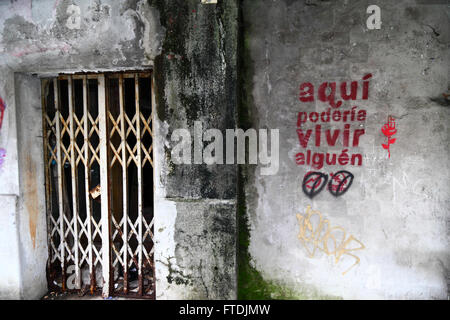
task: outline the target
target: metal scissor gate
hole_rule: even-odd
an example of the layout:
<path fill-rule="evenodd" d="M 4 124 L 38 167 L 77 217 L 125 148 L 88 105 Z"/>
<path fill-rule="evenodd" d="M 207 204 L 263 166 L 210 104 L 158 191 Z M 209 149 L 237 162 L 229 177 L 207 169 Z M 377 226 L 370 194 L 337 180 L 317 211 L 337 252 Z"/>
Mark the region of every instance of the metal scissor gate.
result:
<path fill-rule="evenodd" d="M 100 293 L 105 297 L 119 295 L 155 298 L 155 288 L 153 228 L 153 137 L 152 122 L 153 110 L 152 78 L 150 72 L 84 74 L 64 75 L 42 81 L 43 128 L 46 183 L 47 224 L 49 252 L 47 276 L 50 290 L 55 290 Z"/>

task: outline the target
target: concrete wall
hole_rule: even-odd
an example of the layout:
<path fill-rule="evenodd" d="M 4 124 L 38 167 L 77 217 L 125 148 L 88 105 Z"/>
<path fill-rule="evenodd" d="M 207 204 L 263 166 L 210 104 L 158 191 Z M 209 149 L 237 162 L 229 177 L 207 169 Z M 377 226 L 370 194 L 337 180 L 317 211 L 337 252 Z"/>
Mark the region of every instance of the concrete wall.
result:
<path fill-rule="evenodd" d="M 1 123 L 0 134 L 0 191 L 1 211 L 0 211 L 2 231 L 0 235 L 1 248 L 0 253 L 1 258 L 0 271 L 6 277 L 2 277 L 0 293 L 2 297 L 20 298 L 20 286 L 21 282 L 18 233 L 18 216 L 16 210 L 17 198 L 19 194 L 17 153 L 17 138 L 14 93 L 14 75 L 9 68 L 2 66 L 1 71 L 2 77 L 0 78 L 1 96 L 4 105 L 3 118 Z M 10 261 L 5 264 L 4 261 Z"/>
<path fill-rule="evenodd" d="M 65 72 L 130 70 L 155 68 L 155 85 L 157 93 L 154 127 L 158 134 L 155 140 L 156 188 L 155 218 L 157 299 L 183 298 L 234 298 L 236 290 L 236 280 L 231 271 L 235 269 L 235 211 L 233 169 L 199 167 L 189 176 L 183 169 L 168 173 L 171 161 L 167 157 L 168 135 L 176 126 L 189 125 L 179 116 L 191 113 L 191 119 L 209 120 L 209 114 L 215 114 L 215 127 L 234 126 L 234 100 L 227 98 L 234 95 L 236 73 L 235 52 L 237 25 L 235 18 L 238 9 L 234 0 L 222 5 L 203 5 L 198 1 L 94 0 L 72 1 L 41 0 L 0 1 L 0 95 L 6 106 L 0 133 L 0 191 L 1 243 L 10 245 L 0 247 L 0 298 L 37 299 L 46 292 L 45 271 L 47 252 L 43 184 L 43 163 L 42 154 L 39 79 L 30 75 L 43 77 Z M 212 183 L 204 189 L 208 177 L 225 180 L 219 189 Z M 187 77 L 193 74 L 198 82 L 194 83 Z M 197 173 L 202 179 L 192 179 Z M 173 30 L 184 32 L 176 35 Z"/>
<path fill-rule="evenodd" d="M 251 287 L 252 282 L 258 283 L 267 296 L 287 298 L 404 299 L 444 299 L 448 298 L 447 279 L 450 265 L 448 220 L 450 187 L 449 137 L 450 109 L 442 94 L 448 93 L 449 29 L 448 7 L 441 1 L 244 1 L 243 12 L 245 34 L 243 56 L 246 63 L 244 85 L 248 96 L 243 99 L 243 112 L 249 116 L 254 127 L 280 128 L 280 171 L 274 176 L 263 176 L 249 165 L 242 176 L 245 181 L 245 210 L 249 225 L 248 268 L 252 270 L 240 278 L 245 283 L 240 294 L 246 297 L 259 296 Z M 358 81 L 358 95 L 356 100 L 345 101 L 337 110 L 348 110 L 355 105 L 368 113 L 365 121 L 302 123 L 303 134 L 312 129 L 311 139 L 306 147 L 301 146 L 297 132 L 297 117 L 299 112 L 324 112 L 331 104 L 319 100 L 316 93 L 323 82 L 337 82 L 337 100 L 342 100 L 339 95 L 339 84 L 343 81 Z M 302 190 L 302 182 L 307 171 L 318 171 L 327 174 L 348 169 L 354 176 L 353 183 L 346 193 L 336 198 L 325 189 L 311 200 Z M 297 160 L 297 153 L 318 152 L 342 154 L 343 149 L 348 149 L 348 154 L 362 154 L 362 165 L 324 165 L 320 170 Z M 308 241 L 309 232 L 299 240 L 300 226 L 296 213 L 307 219 L 307 205 L 321 213 L 324 225 L 319 235 Z M 381 131 L 390 114 L 395 118 L 397 131 L 395 143 L 390 146 L 390 157 L 382 146 L 387 139 Z M 350 124 L 350 147 L 344 147 L 341 135 L 334 146 L 328 146 L 325 130 L 343 130 L 345 124 Z M 381 29 L 368 30 L 366 10 L 370 3 L 381 7 Z M 299 97 L 301 83 L 311 82 L 315 88 L 313 102 L 300 102 Z M 362 76 L 371 73 L 368 99 L 361 99 Z M 358 145 L 352 146 L 353 133 L 357 128 L 366 130 Z M 315 124 L 321 124 L 321 145 L 316 147 Z M 361 261 L 345 275 L 341 274 L 357 260 L 348 253 L 357 256 Z M 314 232 L 318 230 L 319 214 L 310 220 Z M 327 226 L 324 220 L 329 221 L 329 236 L 325 235 Z M 352 235 L 357 241 L 344 242 Z"/>
<path fill-rule="evenodd" d="M 200 0 L 126 0 L 40 1 L 0 1 L 0 96 L 6 106 L 0 132 L 0 298 L 36 299 L 45 294 L 45 265 L 47 254 L 42 165 L 39 78 L 63 72 L 102 71 L 153 69 L 155 86 L 154 141 L 155 184 L 155 250 L 157 299 L 310 298 L 446 298 L 449 257 L 449 114 L 448 101 L 441 95 L 448 90 L 449 27 L 447 7 L 440 1 L 366 1 L 218 0 L 219 4 L 202 5 Z M 263 176 L 256 165 L 175 165 L 171 157 L 173 130 L 181 128 L 192 130 L 195 121 L 201 121 L 204 129 L 265 128 L 280 130 L 280 168 L 275 175 Z M 302 182 L 307 171 L 318 171 L 328 175 L 346 169 L 354 175 L 353 183 L 345 194 L 335 197 L 326 189 L 310 200 L 302 190 Z M 312 130 L 307 147 L 301 146 L 297 130 L 298 113 L 351 110 L 354 105 L 367 112 L 364 120 L 316 123 L 309 120 L 301 124 L 302 134 Z M 318 89 L 323 82 L 337 82 L 338 101 L 340 82 L 359 81 L 357 100 L 346 101 L 337 109 L 318 99 Z M 340 155 L 344 149 L 362 156 L 362 165 L 341 164 L 316 166 L 304 164 L 297 154 L 308 152 Z M 307 206 L 319 212 L 332 228 L 327 235 L 325 227 L 315 243 L 302 236 L 300 226 L 307 218 Z M 389 156 L 382 146 L 387 141 L 381 130 L 390 115 L 395 118 L 397 129 Z M 377 4 L 381 9 L 382 29 L 368 30 L 366 24 L 368 4 Z M 346 124 L 350 125 L 350 145 L 345 148 L 342 136 L 337 137 L 334 147 L 327 142 L 326 131 L 343 133 Z M 299 101 L 300 85 L 308 82 L 314 85 L 314 102 Z M 368 98 L 361 97 L 362 76 L 370 74 Z M 354 130 L 364 130 L 357 144 L 352 145 Z M 321 144 L 316 146 L 316 132 L 321 132 Z"/>

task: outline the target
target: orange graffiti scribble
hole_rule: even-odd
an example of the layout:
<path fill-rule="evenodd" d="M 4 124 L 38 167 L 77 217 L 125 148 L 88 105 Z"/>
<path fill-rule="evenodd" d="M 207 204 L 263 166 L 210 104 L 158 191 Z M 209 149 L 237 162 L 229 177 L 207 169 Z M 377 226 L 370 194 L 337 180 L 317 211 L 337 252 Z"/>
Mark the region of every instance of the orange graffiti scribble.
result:
<path fill-rule="evenodd" d="M 320 250 L 329 256 L 334 254 L 335 260 L 335 265 L 339 262 L 343 255 L 347 255 L 356 259 L 355 263 L 342 273 L 344 275 L 356 265 L 360 263 L 360 258 L 349 252 L 365 249 L 364 245 L 351 234 L 346 240 L 347 234 L 345 229 L 339 226 L 331 227 L 328 219 L 323 219 L 322 214 L 316 210 L 311 210 L 311 206 L 307 206 L 305 217 L 298 213 L 296 216 L 299 222 L 300 230 L 298 237 L 302 242 L 310 258 L 313 258 L 318 248 Z M 319 220 L 317 228 L 314 227 L 314 223 L 310 222 L 313 216 L 317 216 Z M 357 242 L 361 247 L 350 248 L 347 246 L 353 241 Z M 332 234 L 336 231 L 343 233 L 342 239 L 336 239 L 335 234 Z M 330 240 L 334 249 L 330 248 L 329 244 Z"/>

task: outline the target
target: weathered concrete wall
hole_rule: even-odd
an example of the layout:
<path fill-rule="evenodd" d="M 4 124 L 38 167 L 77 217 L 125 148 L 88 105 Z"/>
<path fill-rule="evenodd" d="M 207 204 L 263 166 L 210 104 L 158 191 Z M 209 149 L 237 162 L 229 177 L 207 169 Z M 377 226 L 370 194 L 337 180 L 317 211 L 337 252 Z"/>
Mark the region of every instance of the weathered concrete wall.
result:
<path fill-rule="evenodd" d="M 8 65 L 16 71 L 23 71 L 41 74 L 51 72 L 92 70 L 130 68 L 143 68 L 151 66 L 154 58 L 160 51 L 164 32 L 159 23 L 159 14 L 157 10 L 149 5 L 147 1 L 101 1 L 97 0 L 73 2 L 69 0 L 59 1 L 46 0 L 37 2 L 29 0 L 0 3 L 0 25 L 2 32 L 2 39 L 0 45 L 0 51 L 3 65 Z"/>
<path fill-rule="evenodd" d="M 8 67 L 4 66 L 0 68 L 1 75 L 0 81 L 0 91 L 1 105 L 0 116 L 1 120 L 0 131 L 0 192 L 1 240 L 2 245 L 0 249 L 1 263 L 0 270 L 4 276 L 0 281 L 0 297 L 17 299 L 21 297 L 21 283 L 19 241 L 18 227 L 19 221 L 18 213 L 16 207 L 19 194 L 19 181 L 17 154 L 17 137 L 15 107 L 14 88 L 14 75 Z"/>
<path fill-rule="evenodd" d="M 18 146 L 19 178 L 20 192 L 17 205 L 19 242 L 21 256 L 22 298 L 31 299 L 44 295 L 47 290 L 46 265 L 48 254 L 46 220 L 46 211 L 45 198 L 41 196 L 45 193 L 45 184 L 42 127 L 42 107 L 39 99 L 41 92 L 41 81 L 38 77 L 15 73 L 15 87 Z"/>
<path fill-rule="evenodd" d="M 156 181 L 159 191 L 156 195 L 157 212 L 164 212 L 155 223 L 156 259 L 157 270 L 162 272 L 157 282 L 157 299 L 169 299 L 175 297 L 191 299 L 232 299 L 236 297 L 236 167 L 232 165 L 209 165 L 203 164 L 175 165 L 171 158 L 171 151 L 175 143 L 171 139 L 173 130 L 183 128 L 189 129 L 193 138 L 194 121 L 201 121 L 205 130 L 212 127 L 223 131 L 235 127 L 236 85 L 236 59 L 238 23 L 237 18 L 238 10 L 237 1 L 224 1 L 216 5 L 201 5 L 199 1 L 151 1 L 159 9 L 162 24 L 167 31 L 161 54 L 155 61 L 157 113 L 155 132 L 161 139 L 154 146 L 158 161 L 155 167 Z"/>
<path fill-rule="evenodd" d="M 448 7 L 441 2 L 407 1 L 268 1 L 244 1 L 243 11 L 245 35 L 243 55 L 246 67 L 243 83 L 248 96 L 243 99 L 243 113 L 249 115 L 253 127 L 280 128 L 280 171 L 274 176 L 262 176 L 250 166 L 243 174 L 245 181 L 245 201 L 242 207 L 249 222 L 248 269 L 240 280 L 240 295 L 244 297 L 259 296 L 251 285 L 258 282 L 266 297 L 305 298 L 446 299 L 448 295 L 446 279 L 450 265 L 448 224 L 450 185 L 449 137 L 450 109 L 442 94 L 448 92 L 449 30 Z M 337 82 L 336 100 L 340 100 L 339 85 L 343 81 L 358 81 L 358 95 L 356 100 L 344 101 L 342 106 L 334 110 L 348 110 L 355 105 L 368 113 L 365 121 L 302 123 L 303 134 L 312 129 L 308 146 L 301 147 L 297 131 L 298 112 L 322 112 L 330 108 L 330 104 L 320 101 L 316 94 L 322 82 Z M 326 188 L 311 201 L 302 190 L 302 182 L 307 171 L 317 171 L 327 174 L 346 169 L 354 175 L 353 183 L 346 193 L 336 199 Z M 362 154 L 362 165 L 328 165 L 312 167 L 297 158 L 297 153 L 318 152 L 341 154 L 343 149 L 348 149 L 348 154 Z M 317 242 L 299 238 L 300 226 L 295 214 L 301 214 L 305 223 L 307 206 L 320 212 L 333 228 L 326 237 L 327 224 L 314 238 Z M 396 142 L 390 146 L 390 159 L 382 144 L 387 142 L 381 130 L 390 114 L 396 120 Z M 377 4 L 381 9 L 382 29 L 368 30 L 366 26 L 368 4 Z M 301 83 L 311 82 L 315 89 L 313 102 L 300 102 L 299 97 Z M 361 99 L 362 76 L 371 73 L 368 99 Z M 328 129 L 341 131 L 335 146 L 329 146 L 324 133 Z M 350 147 L 343 146 L 342 130 L 345 124 L 350 124 Z M 366 130 L 357 145 L 352 145 L 353 133 L 357 128 Z M 315 124 L 321 124 L 321 145 L 316 147 Z M 319 230 L 317 214 L 311 221 L 313 231 Z M 348 254 L 359 257 L 360 263 L 342 275 L 357 259 Z M 359 241 L 352 240 L 345 244 L 350 234 Z M 349 251 L 361 247 L 362 242 L 364 249 Z"/>
<path fill-rule="evenodd" d="M 39 149 L 42 145 L 42 129 L 40 113 L 40 92 L 38 79 L 33 80 L 33 87 L 26 88 L 32 83 L 24 76 L 13 77 L 16 72 L 37 74 L 43 76 L 56 74 L 60 72 L 107 71 L 129 69 L 149 69 L 154 59 L 161 51 L 161 41 L 165 34 L 159 22 L 159 12 L 144 1 L 40 1 L 25 0 L 21 1 L 1 1 L 0 6 L 0 95 L 5 106 L 0 133 L 0 176 L 1 214 L 5 221 L 1 226 L 2 240 L 12 242 L 17 236 L 19 241 L 1 252 L 2 256 L 7 256 L 6 263 L 2 267 L 12 269 L 0 277 L 1 298 L 38 298 L 45 293 L 45 267 L 47 252 L 43 184 L 43 158 Z"/>
<path fill-rule="evenodd" d="M 213 299 L 234 298 L 236 293 L 235 262 L 235 169 L 231 167 L 218 167 L 174 168 L 167 156 L 171 133 L 175 128 L 190 126 L 195 119 L 217 128 L 234 128 L 236 60 L 237 6 L 235 0 L 219 5 L 202 5 L 200 1 L 93 0 L 73 1 L 0 1 L 0 96 L 6 106 L 0 136 L 0 181 L 1 231 L 2 243 L 13 242 L 13 245 L 0 249 L 2 260 L 0 283 L 0 298 L 39 298 L 44 289 L 46 246 L 45 212 L 43 206 L 42 153 L 37 153 L 41 123 L 32 119 L 39 113 L 40 97 L 34 86 L 27 92 L 24 86 L 38 80 L 31 80 L 24 74 L 36 74 L 41 77 L 66 72 L 129 70 L 155 68 L 155 86 L 157 90 L 155 120 L 155 184 L 155 218 L 157 298 L 165 299 L 184 298 L 209 298 Z M 32 146 L 33 154 L 27 151 L 27 146 Z M 35 200 L 34 206 L 28 204 Z"/>
<path fill-rule="evenodd" d="M 0 297 L 3 299 L 21 299 L 21 277 L 19 249 L 19 241 L 17 224 L 16 203 L 17 197 L 13 195 L 0 195 L 0 199 L 2 207 L 0 218 L 0 224 L 2 227 L 2 231 L 0 234 L 0 261 L 3 261 L 0 265 L 0 271 L 2 275 L 0 290 Z"/>
<path fill-rule="evenodd" d="M 446 298 L 449 261 L 448 245 L 449 179 L 449 104 L 441 95 L 448 90 L 449 26 L 446 6 L 437 1 L 380 1 L 382 26 L 380 30 L 368 30 L 366 25 L 368 1 L 227 0 L 204 6 L 199 0 L 128 0 L 40 1 L 0 1 L 0 96 L 4 109 L 0 130 L 0 244 L 0 258 L 0 298 L 37 298 L 45 291 L 44 268 L 47 253 L 40 138 L 40 100 L 36 77 L 66 72 L 154 69 L 155 81 L 154 145 L 155 181 L 155 247 L 157 299 L 231 299 L 237 297 L 250 298 Z M 280 130 L 280 169 L 274 176 L 262 176 L 256 166 L 242 166 L 238 174 L 235 165 L 175 165 L 171 158 L 171 132 L 180 128 L 192 129 L 195 121 L 201 121 L 204 128 L 271 128 Z M 319 171 L 327 175 L 344 169 L 354 174 L 353 183 L 345 194 L 336 198 L 326 189 L 311 200 L 302 192 L 302 181 L 307 171 Z M 308 120 L 300 125 L 304 135 L 312 129 L 307 147 L 301 146 L 297 130 L 298 112 L 348 111 L 354 105 L 367 113 L 364 120 L 318 123 Z M 318 89 L 323 82 L 337 82 L 337 101 L 340 82 L 358 81 L 358 96 L 336 109 L 318 99 Z M 319 211 L 333 229 L 326 235 L 324 229 L 319 240 L 328 239 L 327 244 L 299 239 L 299 222 L 305 222 L 307 205 Z M 362 165 L 341 164 L 312 167 L 299 161 L 298 153 L 343 153 L 362 155 Z M 397 125 L 396 142 L 390 146 L 390 159 L 381 145 L 387 141 L 380 129 L 392 115 Z M 314 102 L 299 101 L 300 85 L 307 82 L 314 85 Z M 239 225 L 239 286 L 236 277 L 236 232 Z M 243 38 L 239 46 L 238 4 L 242 4 Z M 362 97 L 363 76 L 370 74 L 368 99 Z M 334 146 L 329 145 L 333 137 L 326 138 L 326 130 L 341 130 Z M 346 148 L 343 138 L 345 124 L 349 124 L 350 145 Z M 353 146 L 353 132 L 365 129 L 358 142 Z M 319 146 L 316 136 L 319 131 L 322 135 Z M 359 263 L 342 275 L 359 258 Z"/>

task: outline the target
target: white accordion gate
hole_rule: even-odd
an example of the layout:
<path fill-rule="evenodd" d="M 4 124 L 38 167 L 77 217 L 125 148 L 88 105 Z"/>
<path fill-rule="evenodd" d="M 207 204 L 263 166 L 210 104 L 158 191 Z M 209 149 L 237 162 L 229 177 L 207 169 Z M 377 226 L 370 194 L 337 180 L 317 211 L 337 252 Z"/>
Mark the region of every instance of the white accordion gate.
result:
<path fill-rule="evenodd" d="M 155 299 L 155 287 L 153 232 L 153 136 L 152 123 L 153 109 L 152 78 L 150 72 L 118 73 L 62 75 L 56 78 L 42 80 L 43 129 L 46 182 L 47 218 L 49 253 L 47 276 L 50 290 L 74 291 L 81 293 L 101 294 L 105 297 L 120 295 Z"/>

